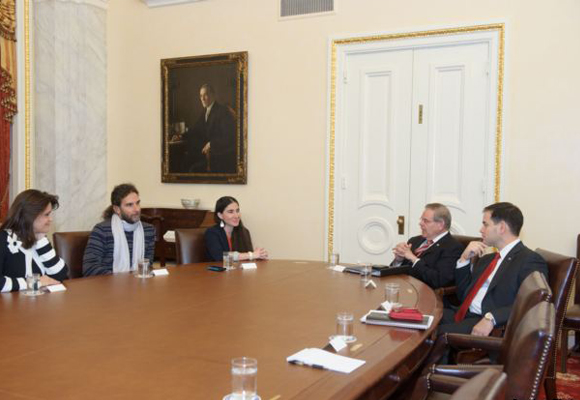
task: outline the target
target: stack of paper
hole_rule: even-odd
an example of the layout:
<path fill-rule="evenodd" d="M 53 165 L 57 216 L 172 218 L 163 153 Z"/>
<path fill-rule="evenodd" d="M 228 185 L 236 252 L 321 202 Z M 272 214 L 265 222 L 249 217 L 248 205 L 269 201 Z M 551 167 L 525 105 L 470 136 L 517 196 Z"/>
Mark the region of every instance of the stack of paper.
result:
<path fill-rule="evenodd" d="M 372 310 L 361 318 L 361 322 L 369 324 L 382 325 L 396 327 L 416 329 L 423 330 L 428 329 L 431 325 L 433 321 L 434 317 L 430 315 L 424 315 L 422 321 L 418 322 L 398 320 L 391 319 L 389 316 L 389 312 L 385 311 L 377 310 Z"/>
<path fill-rule="evenodd" d="M 349 373 L 353 371 L 364 364 L 366 361 L 338 355 L 318 348 L 306 348 L 288 357 L 287 358 L 287 362 L 295 364 L 304 365 L 319 369 L 325 369 L 345 373 Z"/>

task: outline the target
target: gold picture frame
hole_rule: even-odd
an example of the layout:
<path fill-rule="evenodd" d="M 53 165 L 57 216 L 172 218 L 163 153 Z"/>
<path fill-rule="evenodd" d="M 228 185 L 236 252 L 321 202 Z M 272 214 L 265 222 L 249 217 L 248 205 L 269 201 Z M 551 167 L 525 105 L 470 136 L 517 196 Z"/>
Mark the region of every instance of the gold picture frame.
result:
<path fill-rule="evenodd" d="M 162 182 L 169 183 L 247 184 L 247 89 L 248 55 L 247 51 L 221 54 L 165 59 L 161 59 L 162 97 Z"/>

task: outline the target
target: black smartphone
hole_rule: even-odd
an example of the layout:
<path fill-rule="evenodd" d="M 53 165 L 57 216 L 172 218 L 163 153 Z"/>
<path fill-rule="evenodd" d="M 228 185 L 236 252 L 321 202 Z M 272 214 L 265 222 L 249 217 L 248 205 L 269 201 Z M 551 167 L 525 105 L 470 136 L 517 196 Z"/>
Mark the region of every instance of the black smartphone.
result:
<path fill-rule="evenodd" d="M 207 269 L 211 271 L 222 272 L 226 270 L 226 268 L 221 266 L 208 266 Z"/>

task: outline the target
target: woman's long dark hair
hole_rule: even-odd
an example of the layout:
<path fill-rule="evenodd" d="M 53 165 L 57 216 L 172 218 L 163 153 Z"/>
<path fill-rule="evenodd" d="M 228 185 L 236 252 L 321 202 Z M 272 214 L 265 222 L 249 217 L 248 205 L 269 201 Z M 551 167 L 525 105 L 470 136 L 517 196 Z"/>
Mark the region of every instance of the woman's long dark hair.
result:
<path fill-rule="evenodd" d="M 59 207 L 58 196 L 37 190 L 33 189 L 29 189 L 24 191 L 17 195 L 9 210 L 6 218 L 0 227 L 0 229 L 9 229 L 16 234 L 21 242 L 23 247 L 27 249 L 33 246 L 36 241 L 36 236 L 34 232 L 33 224 L 35 220 L 46 208 L 51 203 L 53 211 Z"/>
<path fill-rule="evenodd" d="M 253 248 L 250 233 L 244 226 L 242 220 L 240 219 L 239 225 L 233 228 L 231 237 L 232 239 L 232 250 L 240 252 L 244 252 L 253 251 Z M 239 202 L 234 198 L 230 196 L 223 196 L 216 201 L 214 216 L 215 222 L 219 224 L 221 221 L 217 213 L 223 213 L 224 211 L 230 204 L 235 203 L 239 206 Z"/>

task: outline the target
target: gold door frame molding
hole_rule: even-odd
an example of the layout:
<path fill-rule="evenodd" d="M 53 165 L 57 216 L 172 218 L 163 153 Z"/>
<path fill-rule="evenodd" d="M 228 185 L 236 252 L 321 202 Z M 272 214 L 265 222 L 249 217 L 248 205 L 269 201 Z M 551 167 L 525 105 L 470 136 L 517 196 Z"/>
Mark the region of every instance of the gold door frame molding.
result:
<path fill-rule="evenodd" d="M 31 51 L 30 30 L 30 4 L 31 0 L 24 0 L 24 68 L 25 72 L 24 83 L 25 121 L 25 125 L 24 129 L 25 133 L 25 189 L 29 189 L 31 186 L 31 97 L 30 93 L 31 79 L 31 62 L 30 55 Z"/>
<path fill-rule="evenodd" d="M 496 119 L 494 188 L 494 201 L 499 201 L 500 193 L 502 128 L 503 92 L 505 44 L 505 26 L 503 22 L 498 24 L 481 25 L 424 31 L 373 35 L 331 40 L 330 57 L 331 68 L 330 77 L 330 133 L 328 149 L 329 162 L 328 177 L 328 208 L 327 225 L 328 229 L 327 254 L 328 260 L 333 251 L 334 237 L 334 205 L 335 183 L 335 141 L 337 62 L 337 48 L 342 45 L 359 44 L 402 39 L 410 39 L 440 36 L 449 36 L 468 33 L 490 31 L 499 33 L 498 42 L 497 66 L 498 70 Z"/>

